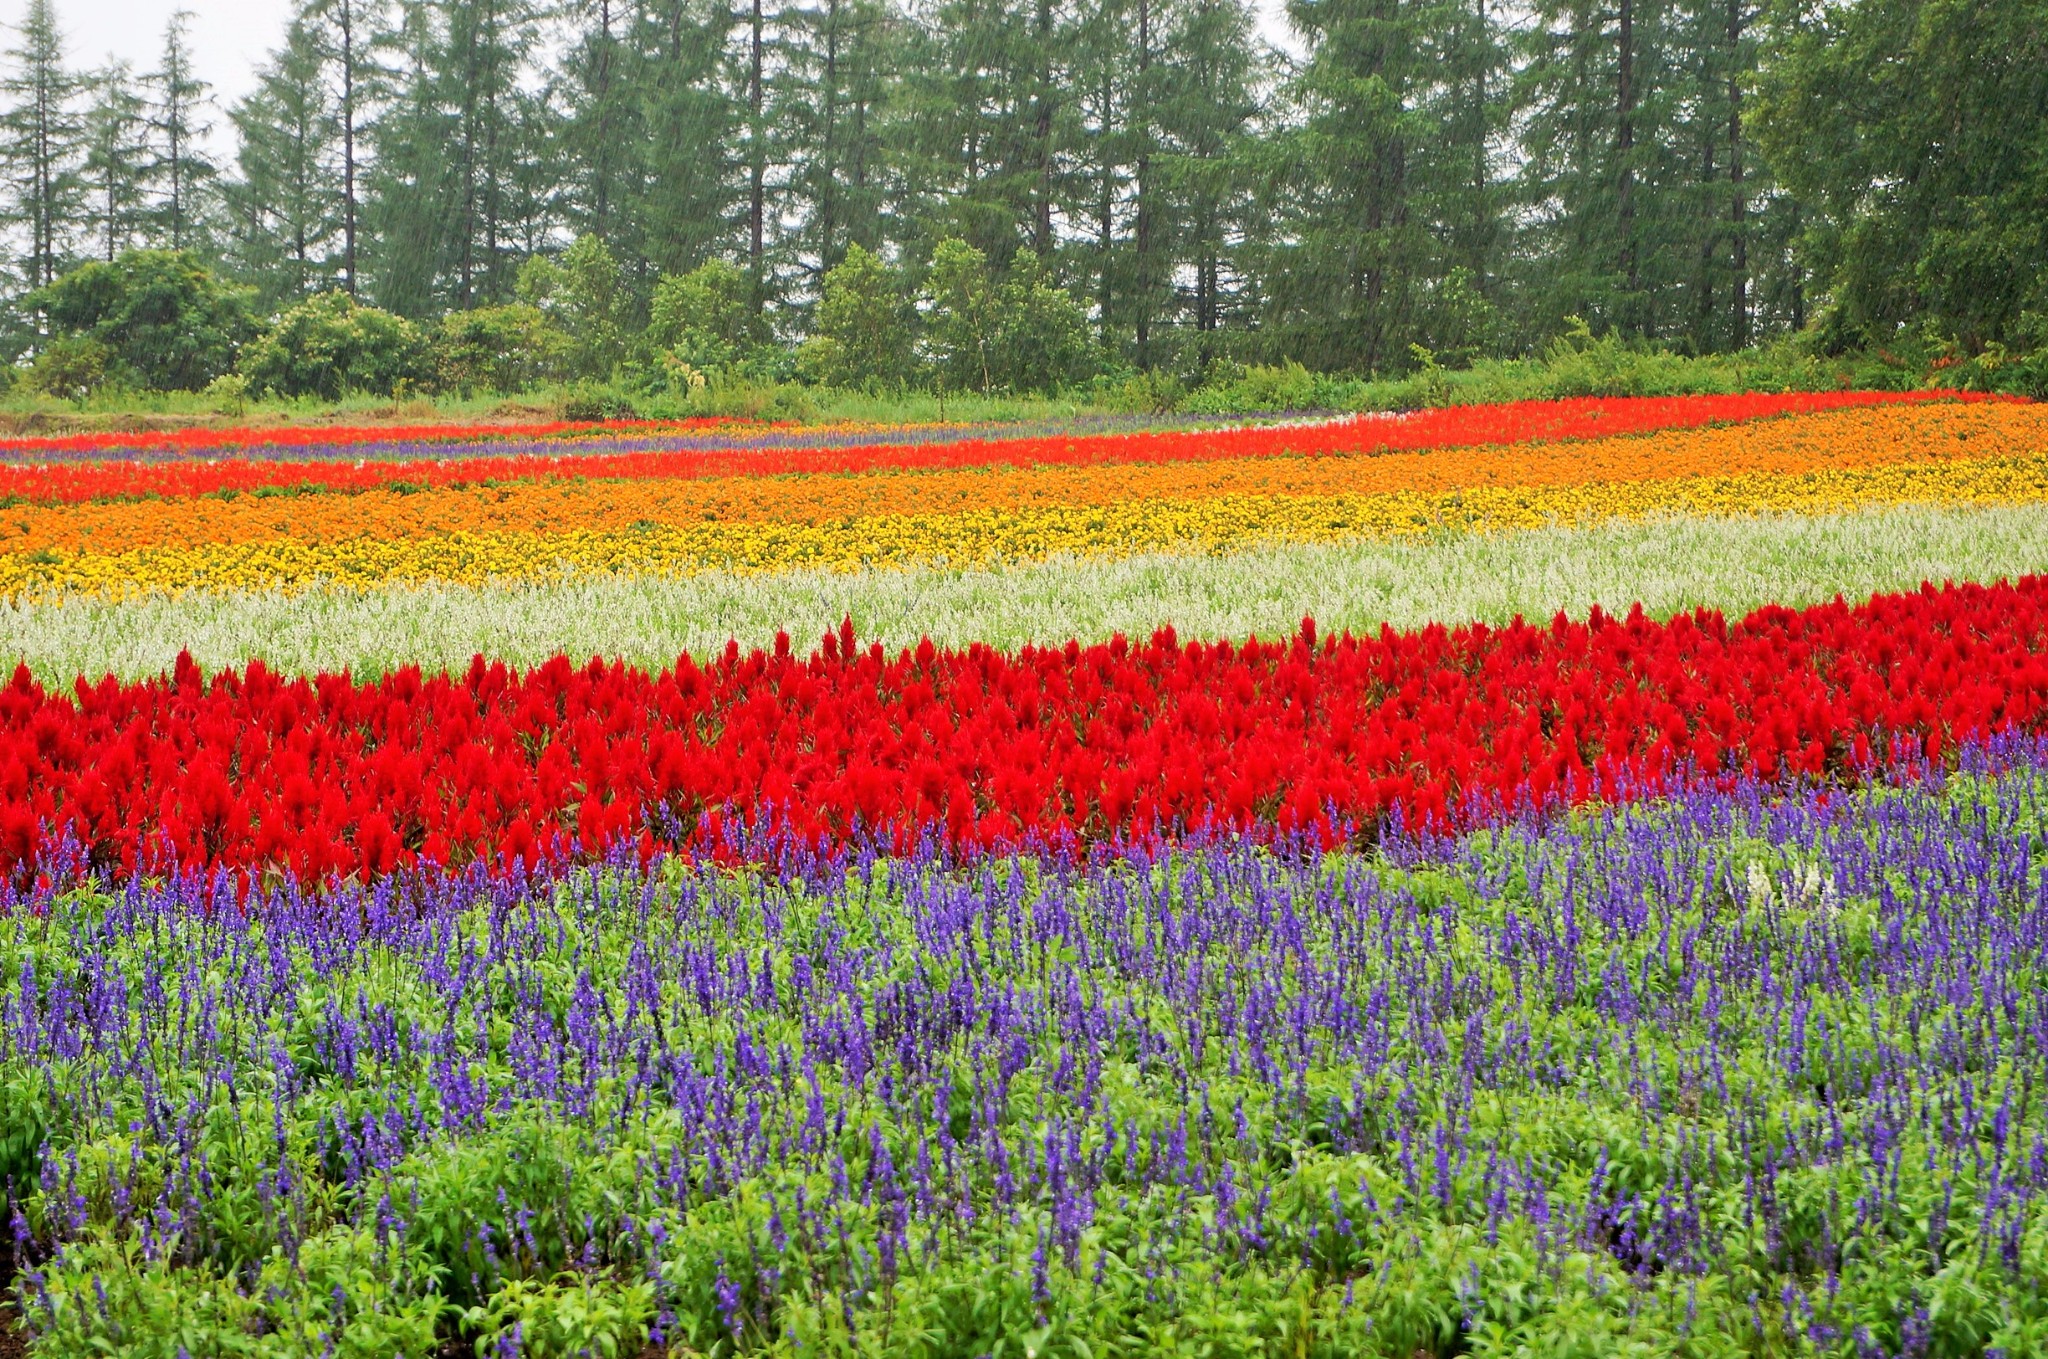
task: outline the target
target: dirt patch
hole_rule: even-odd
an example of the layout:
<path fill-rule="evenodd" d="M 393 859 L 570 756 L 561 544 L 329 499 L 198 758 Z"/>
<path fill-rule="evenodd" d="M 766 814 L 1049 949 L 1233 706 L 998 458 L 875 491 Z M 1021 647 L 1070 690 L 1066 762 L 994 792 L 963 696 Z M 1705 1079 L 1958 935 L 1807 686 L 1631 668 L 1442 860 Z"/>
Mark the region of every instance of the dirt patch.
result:
<path fill-rule="evenodd" d="M 0 1299 L 0 1359 L 24 1359 L 28 1352 L 27 1337 L 21 1326 L 11 1299 Z"/>

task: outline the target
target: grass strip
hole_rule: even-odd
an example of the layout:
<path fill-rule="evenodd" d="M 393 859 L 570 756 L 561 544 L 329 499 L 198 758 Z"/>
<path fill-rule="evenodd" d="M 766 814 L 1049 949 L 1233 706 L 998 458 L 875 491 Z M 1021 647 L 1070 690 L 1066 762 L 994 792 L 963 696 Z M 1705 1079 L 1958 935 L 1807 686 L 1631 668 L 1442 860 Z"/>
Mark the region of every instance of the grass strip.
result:
<path fill-rule="evenodd" d="M 769 645 L 781 629 L 804 645 L 848 614 L 862 636 L 906 646 L 924 634 L 945 645 L 980 640 L 997 646 L 1148 633 L 1169 624 L 1186 636 L 1279 635 L 1310 614 L 1326 629 L 1535 617 L 1640 603 L 1659 616 L 1703 605 L 1738 614 L 1772 601 L 1790 606 L 1911 587 L 1924 580 L 1988 580 L 2048 569 L 2048 505 L 1980 508 L 1901 507 L 1840 516 L 1688 517 L 1500 534 L 1264 548 L 1222 555 L 1155 553 L 1114 560 L 1060 559 L 1006 568 L 865 571 L 800 570 L 769 575 L 711 572 L 685 577 L 580 576 L 530 582 L 145 594 L 114 601 L 90 594 L 0 605 L 8 661 L 24 661 L 47 684 L 110 673 L 129 679 L 165 670 L 183 648 L 208 669 L 259 657 L 284 672 L 350 669 L 361 678 L 404 666 L 457 669 L 478 653 L 529 666 L 560 652 L 662 666 L 683 650 L 704 655 L 736 637 L 746 647 Z"/>

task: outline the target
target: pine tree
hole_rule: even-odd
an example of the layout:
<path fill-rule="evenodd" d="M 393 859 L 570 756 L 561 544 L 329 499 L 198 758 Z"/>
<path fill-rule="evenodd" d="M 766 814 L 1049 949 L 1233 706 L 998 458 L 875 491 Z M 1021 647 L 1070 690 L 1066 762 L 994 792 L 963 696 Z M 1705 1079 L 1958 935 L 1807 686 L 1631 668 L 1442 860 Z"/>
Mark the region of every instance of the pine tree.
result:
<path fill-rule="evenodd" d="M 745 93 L 744 153 L 747 170 L 747 259 L 753 309 L 757 316 L 763 312 L 769 293 L 767 250 L 769 171 L 772 155 L 767 102 L 769 19 L 763 0 L 746 0 L 745 16 L 740 29 L 744 46 L 741 61 Z"/>
<path fill-rule="evenodd" d="M 518 215 L 511 200 L 529 121 L 522 119 L 517 83 L 533 39 L 534 13 L 522 0 L 454 0 L 446 6 L 446 37 L 439 70 L 445 105 L 453 119 L 450 245 L 450 300 L 458 308 L 508 299 L 516 269 L 518 234 L 508 229 Z"/>
<path fill-rule="evenodd" d="M 300 17 L 309 28 L 317 26 L 328 62 L 337 76 L 337 110 L 341 165 L 342 284 L 352 296 L 358 290 L 361 148 L 369 105 L 384 74 L 375 61 L 375 46 L 385 18 L 386 0 L 314 0 Z"/>
<path fill-rule="evenodd" d="M 521 86 L 535 34 L 536 14 L 523 0 L 406 0 L 397 31 L 379 36 L 398 66 L 373 129 L 376 152 L 364 220 L 376 245 L 376 292 L 381 303 L 406 315 L 423 316 L 446 307 L 465 308 L 510 300 L 519 260 L 545 243 L 536 228 L 533 170 L 546 167 L 545 196 L 552 197 L 561 184 L 549 144 L 551 121 Z"/>
<path fill-rule="evenodd" d="M 150 104 L 148 123 L 153 143 L 148 178 L 159 200 L 153 213 L 156 241 L 175 251 L 195 245 L 195 233 L 201 193 L 218 172 L 205 149 L 205 139 L 212 127 L 204 119 L 210 86 L 193 73 L 187 33 L 191 11 L 175 10 L 166 27 L 160 68 L 144 77 L 144 84 L 156 93 Z"/>
<path fill-rule="evenodd" d="M 567 114 L 563 140 L 570 169 L 568 194 L 572 217 L 580 230 L 610 245 L 632 230 L 620 210 L 622 193 L 632 173 L 628 161 L 639 147 L 638 111 L 632 96 L 624 32 L 630 28 L 631 16 L 622 0 L 578 0 L 582 29 L 567 55 L 561 79 Z"/>
<path fill-rule="evenodd" d="M 630 64 L 642 134 L 637 155 L 626 164 L 629 172 L 623 211 L 637 222 L 648 273 L 682 274 L 717 256 L 744 257 L 747 209 L 743 142 L 746 111 L 744 82 L 733 82 L 727 60 L 737 21 L 726 0 L 652 0 L 637 13 L 632 29 Z M 750 308 L 755 296 L 752 272 L 748 273 Z"/>
<path fill-rule="evenodd" d="M 453 120 L 441 106 L 437 67 L 441 45 L 430 0 L 400 0 L 397 28 L 377 35 L 378 44 L 389 56 L 379 115 L 366 131 L 373 150 L 365 179 L 360 250 L 365 284 L 379 306 L 407 316 L 424 317 L 440 306 L 440 282 L 452 216 L 446 209 L 450 184 L 450 155 L 454 140 Z"/>
<path fill-rule="evenodd" d="M 1402 362 L 1417 320 L 1415 281 L 1426 276 L 1431 252 L 1429 222 L 1417 208 L 1415 162 L 1428 125 L 1415 109 L 1431 75 L 1417 31 L 1418 7 L 1412 0 L 1292 0 L 1289 13 L 1311 50 L 1291 93 L 1299 108 L 1299 121 L 1288 137 L 1298 172 L 1289 194 L 1291 246 L 1277 257 L 1273 280 L 1275 316 L 1287 354 L 1312 366 L 1350 367 L 1368 371 Z"/>
<path fill-rule="evenodd" d="M 20 270 L 24 285 L 33 289 L 53 282 L 67 261 L 73 224 L 77 221 L 82 197 L 80 123 L 75 104 L 81 82 L 65 65 L 62 38 L 50 0 L 30 0 L 16 46 L 5 53 L 6 73 L 0 80 L 0 95 L 7 103 L 0 115 L 0 156 L 8 181 L 7 219 L 26 230 L 29 250 Z"/>
<path fill-rule="evenodd" d="M 1181 296 L 1174 299 L 1174 321 L 1195 333 L 1195 366 L 1204 367 L 1219 355 L 1215 340 L 1226 319 L 1239 316 L 1247 295 L 1240 253 L 1250 231 L 1251 202 L 1246 146 L 1258 103 L 1253 91 L 1255 46 L 1253 14 L 1240 0 L 1184 0 L 1165 15 L 1168 26 L 1156 72 L 1153 108 L 1159 131 L 1158 197 L 1166 222 L 1165 260 L 1173 275 L 1188 280 Z"/>
<path fill-rule="evenodd" d="M 89 101 L 82 123 L 83 151 L 81 177 L 84 187 L 81 220 L 88 224 L 91 252 L 108 261 L 135 244 L 145 225 L 146 207 L 142 170 L 147 155 L 145 106 L 126 63 L 116 61 L 91 77 L 87 89 Z"/>
<path fill-rule="evenodd" d="M 994 260 L 1008 260 L 1019 245 L 1033 245 L 1044 189 L 1039 136 L 1039 98 L 1042 82 L 1038 0 L 940 0 L 932 9 L 915 14 L 904 88 L 904 138 L 900 146 L 909 234 L 920 257 L 944 236 L 958 236 Z"/>
<path fill-rule="evenodd" d="M 789 163 L 786 204 L 800 224 L 794 234 L 795 265 L 810 279 L 805 291 L 814 294 L 821 276 L 839 263 L 851 243 L 878 250 L 886 229 L 890 156 L 887 138 L 893 81 L 902 35 L 893 14 L 876 0 L 817 0 L 784 10 L 783 62 L 774 93 Z"/>
<path fill-rule="evenodd" d="M 238 134 L 238 178 L 224 188 L 238 271 L 258 287 L 260 297 L 271 306 L 286 305 L 347 279 L 346 215 L 339 109 L 326 78 L 327 54 L 319 35 L 304 17 L 291 22 L 285 43 L 259 77 L 258 88 L 229 114 Z"/>
<path fill-rule="evenodd" d="M 1134 67 L 1128 24 L 1131 0 L 1083 0 L 1069 47 L 1070 108 L 1068 143 L 1069 164 L 1063 182 L 1062 214 L 1071 224 L 1066 273 L 1093 302 L 1098 343 L 1108 349 L 1118 343 L 1128 270 L 1126 229 L 1131 181 L 1127 126 L 1137 104 L 1133 87 Z"/>

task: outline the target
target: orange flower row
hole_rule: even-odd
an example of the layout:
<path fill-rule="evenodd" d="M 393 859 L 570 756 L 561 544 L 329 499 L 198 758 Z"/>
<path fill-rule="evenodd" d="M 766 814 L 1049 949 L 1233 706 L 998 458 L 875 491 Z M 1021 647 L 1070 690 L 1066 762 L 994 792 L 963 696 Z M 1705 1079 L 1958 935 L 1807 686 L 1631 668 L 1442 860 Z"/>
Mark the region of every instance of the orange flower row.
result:
<path fill-rule="evenodd" d="M 2048 406 L 1987 403 L 1973 405 L 1897 406 L 1830 412 L 1768 422 L 1578 442 L 1345 457 L 1269 457 L 1180 464 L 886 471 L 846 475 L 524 484 L 330 496 L 182 500 L 14 507 L 0 512 L 0 553 L 110 553 L 203 543 L 394 541 L 457 533 L 567 533 L 741 522 L 828 524 L 910 512 L 926 515 L 1252 496 L 1317 497 L 1409 493 L 1437 496 L 1469 488 L 1558 486 L 1714 475 L 1795 474 L 1898 463 L 2029 456 L 2048 450 Z"/>

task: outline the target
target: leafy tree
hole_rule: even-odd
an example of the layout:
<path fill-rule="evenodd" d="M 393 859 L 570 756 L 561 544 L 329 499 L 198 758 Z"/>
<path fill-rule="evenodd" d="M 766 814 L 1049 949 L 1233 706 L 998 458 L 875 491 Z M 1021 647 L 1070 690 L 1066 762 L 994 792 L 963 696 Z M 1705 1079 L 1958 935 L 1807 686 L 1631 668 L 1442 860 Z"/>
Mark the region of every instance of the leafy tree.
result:
<path fill-rule="evenodd" d="M 766 329 L 751 307 L 751 283 L 744 272 L 727 261 L 714 258 L 686 274 L 666 276 L 656 285 L 650 308 L 650 322 L 642 340 L 653 349 L 672 353 L 696 369 L 719 368 L 739 362 L 768 340 Z"/>
<path fill-rule="evenodd" d="M 897 271 L 870 250 L 853 244 L 840 264 L 825 275 L 816 317 L 816 331 L 804 354 L 809 369 L 828 384 L 871 390 L 902 387 L 913 374 L 916 319 Z"/>
<path fill-rule="evenodd" d="M 139 250 L 124 253 L 112 261 L 93 261 L 78 267 L 29 297 L 30 304 L 43 314 L 53 335 L 88 338 L 105 348 L 110 368 L 138 386 L 154 390 L 199 390 L 231 367 L 253 328 L 249 290 L 219 277 L 190 252 Z"/>
<path fill-rule="evenodd" d="M 955 236 L 941 241 L 935 249 L 925 288 L 927 302 L 926 337 L 934 362 L 934 375 L 943 386 L 959 390 L 990 391 L 1004 367 L 997 351 L 1001 343 L 999 302 L 984 252 Z"/>
<path fill-rule="evenodd" d="M 1008 275 L 997 290 L 996 313 L 999 321 L 995 348 L 1004 385 L 1015 391 L 1051 392 L 1088 377 L 1093 357 L 1085 315 L 1069 293 L 1055 283 L 1035 252 L 1019 250 Z"/>
<path fill-rule="evenodd" d="M 627 300 L 618 263 L 604 243 L 594 235 L 579 236 L 556 261 L 536 254 L 521 267 L 517 286 L 520 300 L 540 310 L 570 339 L 572 371 L 575 377 L 605 380 L 624 356 Z"/>
<path fill-rule="evenodd" d="M 517 394 L 565 378 L 571 371 L 571 343 L 538 308 L 524 303 L 449 312 L 433 333 L 430 344 L 434 379 L 441 389 L 466 394 L 478 390 Z"/>
<path fill-rule="evenodd" d="M 427 348 L 417 327 L 405 318 L 359 302 L 338 290 L 320 293 L 287 310 L 244 353 L 240 370 L 253 388 L 286 396 L 315 396 L 333 400 L 350 391 L 389 396 L 402 386 L 422 382 L 429 374 Z"/>
<path fill-rule="evenodd" d="M 66 336 L 54 338 L 37 354 L 26 375 L 26 385 L 34 391 L 83 404 L 108 382 L 112 361 L 106 346 L 89 336 Z"/>
<path fill-rule="evenodd" d="M 1007 275 L 995 280 L 981 251 L 955 237 L 938 245 L 926 283 L 926 334 L 937 377 L 943 385 L 959 389 L 1043 392 L 1057 389 L 1085 376 L 1093 354 L 1085 315 L 1072 296 L 1054 282 L 1041 258 L 1027 247 L 1017 250 Z"/>

